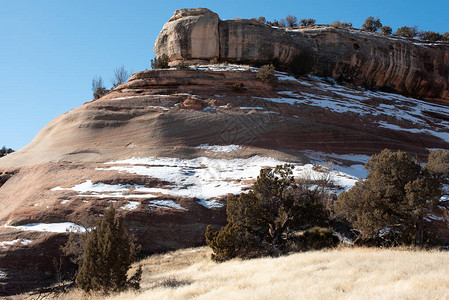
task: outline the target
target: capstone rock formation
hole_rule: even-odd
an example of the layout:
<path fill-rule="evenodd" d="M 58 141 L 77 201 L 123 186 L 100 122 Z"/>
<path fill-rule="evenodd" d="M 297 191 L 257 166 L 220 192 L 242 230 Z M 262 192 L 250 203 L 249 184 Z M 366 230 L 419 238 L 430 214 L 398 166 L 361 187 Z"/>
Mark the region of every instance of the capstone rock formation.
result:
<path fill-rule="evenodd" d="M 215 13 L 207 9 L 178 9 L 172 18 L 165 24 L 156 41 L 154 51 L 157 57 L 167 53 L 173 65 L 182 60 L 192 61 L 217 59 L 223 61 L 238 63 L 260 64 L 278 61 L 285 68 L 294 60 L 295 56 L 306 55 L 316 60 L 312 73 L 320 76 L 336 78 L 355 75 L 346 73 L 356 73 L 356 83 L 373 89 L 381 89 L 430 100 L 449 101 L 449 44 L 440 42 L 429 43 L 392 36 L 385 36 L 354 29 L 337 29 L 330 26 L 315 26 L 296 29 L 284 29 L 272 27 L 254 20 L 237 19 L 221 21 Z"/>

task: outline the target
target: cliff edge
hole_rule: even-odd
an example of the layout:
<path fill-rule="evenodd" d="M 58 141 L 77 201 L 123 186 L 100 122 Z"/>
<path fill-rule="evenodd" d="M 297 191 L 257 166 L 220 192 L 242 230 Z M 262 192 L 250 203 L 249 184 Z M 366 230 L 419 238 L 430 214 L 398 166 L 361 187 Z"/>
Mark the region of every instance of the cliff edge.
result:
<path fill-rule="evenodd" d="M 355 29 L 339 29 L 328 26 L 318 26 L 290 29 L 272 27 L 254 20 L 237 19 L 221 21 L 216 13 L 204 8 L 177 10 L 172 17 L 163 27 L 155 43 L 154 50 L 157 57 L 165 54 L 169 56 L 172 65 L 181 60 L 192 61 L 217 59 L 221 61 L 252 64 L 262 64 L 276 61 L 285 69 L 294 61 L 308 61 L 311 73 L 325 77 L 353 77 L 356 84 L 370 88 L 399 93 L 428 100 L 449 101 L 449 45 L 444 43 L 429 43 L 392 36 L 384 36 Z"/>

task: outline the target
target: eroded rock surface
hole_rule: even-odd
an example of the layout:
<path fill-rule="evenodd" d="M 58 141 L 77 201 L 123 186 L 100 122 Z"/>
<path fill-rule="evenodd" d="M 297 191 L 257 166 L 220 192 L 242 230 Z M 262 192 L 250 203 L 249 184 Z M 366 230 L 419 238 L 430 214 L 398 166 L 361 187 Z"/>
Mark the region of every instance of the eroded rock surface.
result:
<path fill-rule="evenodd" d="M 325 165 L 332 160 L 337 169 L 335 176 L 339 190 L 348 188 L 363 174 L 363 165 L 371 154 L 377 153 L 385 148 L 405 150 L 421 158 L 426 156 L 429 148 L 449 149 L 449 107 L 393 94 L 343 86 L 327 79 L 312 77 L 293 78 L 279 71 L 271 83 L 257 80 L 257 69 L 248 66 L 216 64 L 193 66 L 185 70 L 161 70 L 143 71 L 132 75 L 129 81 L 102 98 L 91 101 L 55 119 L 42 129 L 29 145 L 0 159 L 0 174 L 3 184 L 0 188 L 0 283 L 5 285 L 5 291 L 35 287 L 37 281 L 46 282 L 57 279 L 53 259 L 62 257 L 59 248 L 67 238 L 66 228 L 79 225 L 85 214 L 97 219 L 112 203 L 124 220 L 129 232 L 134 235 L 145 254 L 205 244 L 204 232 L 207 225 L 220 226 L 226 223 L 225 208 L 227 194 L 239 194 L 249 187 L 257 176 L 260 168 L 288 162 L 296 164 L 295 175 L 314 173 L 313 163 Z M 447 239 L 447 215 L 438 216 L 442 233 Z"/>
<path fill-rule="evenodd" d="M 329 26 L 317 26 L 290 30 L 274 28 L 253 20 L 220 20 L 216 14 L 206 9 L 185 9 L 176 11 L 174 15 L 164 26 L 155 43 L 154 52 L 159 57 L 166 53 L 174 64 L 181 59 L 190 60 L 209 60 L 217 58 L 222 61 L 257 64 L 271 62 L 276 59 L 285 66 L 289 64 L 295 56 L 306 53 L 315 58 L 316 62 L 312 72 L 321 76 L 342 77 L 355 75 L 346 73 L 357 73 L 356 80 L 358 84 L 427 99 L 449 101 L 449 45 L 445 43 L 428 43 L 391 36 L 383 36 L 354 29 L 336 29 Z"/>

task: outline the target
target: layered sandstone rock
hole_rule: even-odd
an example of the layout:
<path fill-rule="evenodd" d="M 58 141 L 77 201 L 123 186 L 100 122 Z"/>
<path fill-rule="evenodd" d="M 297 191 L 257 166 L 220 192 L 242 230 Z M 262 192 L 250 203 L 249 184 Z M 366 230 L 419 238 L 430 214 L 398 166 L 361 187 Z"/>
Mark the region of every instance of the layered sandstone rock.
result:
<path fill-rule="evenodd" d="M 174 64 L 180 60 L 210 60 L 216 58 L 223 61 L 258 64 L 277 60 L 286 67 L 295 56 L 303 53 L 315 57 L 316 63 L 312 72 L 319 75 L 337 77 L 354 75 L 346 74 L 349 70 L 357 73 L 356 83 L 371 88 L 379 88 L 412 96 L 445 101 L 449 101 L 449 45 L 442 43 L 425 43 L 392 36 L 388 37 L 353 29 L 339 29 L 323 26 L 290 30 L 274 28 L 253 20 L 231 20 L 221 21 L 216 14 L 206 9 L 185 9 L 176 11 L 174 16 L 164 26 L 155 44 L 154 51 L 158 57 L 166 53 Z"/>
<path fill-rule="evenodd" d="M 190 59 L 207 59 L 218 58 L 219 54 L 219 39 L 218 26 L 219 20 L 218 15 L 207 9 L 199 8 L 187 10 L 177 10 L 174 15 L 164 26 L 156 42 L 159 46 L 155 55 L 159 57 L 164 53 L 168 54 L 171 60 Z"/>

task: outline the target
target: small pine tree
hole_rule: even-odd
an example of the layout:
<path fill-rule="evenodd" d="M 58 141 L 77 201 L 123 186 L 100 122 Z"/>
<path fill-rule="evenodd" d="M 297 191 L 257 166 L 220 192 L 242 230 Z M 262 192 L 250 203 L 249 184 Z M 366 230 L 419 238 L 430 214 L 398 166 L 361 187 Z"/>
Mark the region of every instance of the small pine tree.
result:
<path fill-rule="evenodd" d="M 6 148 L 4 145 L 0 150 L 0 157 L 6 156 L 6 155 L 11 153 L 15 151 L 10 148 Z"/>
<path fill-rule="evenodd" d="M 364 168 L 370 170 L 366 180 L 357 182 L 355 186 L 348 191 L 340 194 L 335 204 L 336 212 L 345 216 L 360 233 L 360 239 L 380 239 L 391 245 L 401 243 L 422 246 L 432 234 L 430 225 L 425 226 L 425 218 L 430 214 L 438 211 L 438 205 L 441 194 L 441 182 L 437 176 L 432 176 L 431 170 L 433 166 L 423 168 L 403 151 L 393 152 L 386 149 L 379 154 L 372 156 Z"/>
<path fill-rule="evenodd" d="M 392 33 L 392 28 L 389 26 L 384 26 L 380 27 L 380 30 L 383 35 L 391 35 Z"/>
<path fill-rule="evenodd" d="M 402 27 L 397 29 L 396 34 L 398 36 L 408 38 L 415 38 L 418 34 L 418 26 L 413 26 L 411 27 L 405 26 Z"/>
<path fill-rule="evenodd" d="M 445 39 L 443 35 L 437 32 L 431 31 L 423 31 L 419 33 L 419 37 L 423 40 L 428 41 L 444 41 L 444 39 Z"/>
<path fill-rule="evenodd" d="M 379 18 L 375 18 L 371 16 L 366 19 L 364 24 L 362 25 L 362 29 L 366 31 L 373 32 L 377 32 L 382 26 L 382 24 Z"/>
<path fill-rule="evenodd" d="M 127 272 L 130 267 L 132 260 L 132 245 L 123 223 L 123 218 L 115 218 L 115 209 L 111 206 L 97 224 L 88 237 L 84 250 L 83 261 L 76 278 L 76 282 L 80 288 L 87 292 L 92 291 L 102 291 L 104 292 L 124 290 L 127 285 Z"/>
<path fill-rule="evenodd" d="M 216 261 L 222 261 L 237 257 L 249 258 L 267 255 L 277 255 L 288 251 L 287 243 L 291 237 L 290 230 L 305 229 L 318 225 L 326 225 L 328 218 L 328 214 L 324 207 L 323 200 L 326 196 L 325 191 L 311 190 L 297 184 L 292 175 L 293 165 L 285 165 L 262 169 L 256 181 L 249 192 L 227 198 L 227 225 L 219 231 L 214 231 L 209 225 L 206 231 L 206 243 L 213 249 L 212 259 Z"/>

